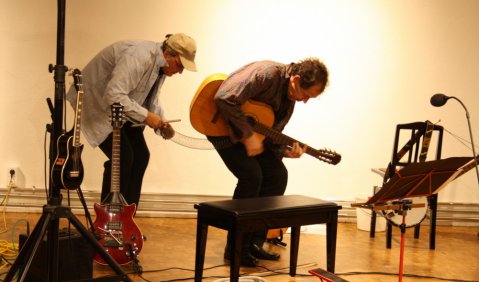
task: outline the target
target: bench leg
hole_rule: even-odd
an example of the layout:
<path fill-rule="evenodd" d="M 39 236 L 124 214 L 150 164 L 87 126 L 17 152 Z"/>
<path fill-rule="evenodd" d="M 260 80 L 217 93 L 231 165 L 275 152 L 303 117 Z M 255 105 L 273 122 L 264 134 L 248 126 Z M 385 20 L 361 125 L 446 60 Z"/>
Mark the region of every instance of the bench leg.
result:
<path fill-rule="evenodd" d="M 332 273 L 334 273 L 335 269 L 336 246 L 337 236 L 337 213 L 336 215 L 331 221 L 326 224 L 326 229 L 327 227 L 326 233 L 327 247 L 326 245 L 327 251 L 327 270 Z"/>
<path fill-rule="evenodd" d="M 240 259 L 242 248 L 243 233 L 239 232 L 230 230 L 228 233 L 228 239 L 230 250 L 230 282 L 238 282 L 239 280 L 240 263 Z"/>
<path fill-rule="evenodd" d="M 195 282 L 201 282 L 202 280 L 205 256 L 206 245 L 208 229 L 208 225 L 204 224 L 202 224 L 198 219 L 197 226 L 196 246 L 195 269 Z"/>
<path fill-rule="evenodd" d="M 289 273 L 292 278 L 296 275 L 297 262 L 298 256 L 299 243 L 300 235 L 300 226 L 294 226 L 296 227 L 291 227 L 291 232 L 290 253 L 290 271 Z"/>

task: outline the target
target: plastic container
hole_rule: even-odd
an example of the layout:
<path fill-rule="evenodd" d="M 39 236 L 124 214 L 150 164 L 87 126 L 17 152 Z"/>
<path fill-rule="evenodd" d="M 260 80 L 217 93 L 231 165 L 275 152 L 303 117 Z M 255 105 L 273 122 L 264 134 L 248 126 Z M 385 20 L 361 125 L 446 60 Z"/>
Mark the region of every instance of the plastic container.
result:
<path fill-rule="evenodd" d="M 366 231 L 370 231 L 371 219 L 371 214 L 372 210 L 363 208 L 356 208 L 356 216 L 357 228 L 360 230 Z M 382 232 L 386 230 L 386 219 L 382 216 L 378 214 L 377 213 L 376 220 L 376 226 L 375 231 L 378 232 Z M 356 203 L 363 203 L 367 202 L 367 201 L 366 197 L 357 197 L 356 199 Z"/>

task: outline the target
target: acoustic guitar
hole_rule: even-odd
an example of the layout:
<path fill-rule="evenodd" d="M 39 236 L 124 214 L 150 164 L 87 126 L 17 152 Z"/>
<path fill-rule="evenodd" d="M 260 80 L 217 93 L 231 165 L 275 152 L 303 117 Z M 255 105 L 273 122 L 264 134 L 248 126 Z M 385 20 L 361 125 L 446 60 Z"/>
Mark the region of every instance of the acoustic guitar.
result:
<path fill-rule="evenodd" d="M 51 171 L 51 175 L 52 183 L 57 187 L 61 187 L 67 189 L 75 189 L 79 188 L 83 180 L 84 173 L 83 166 L 81 159 L 81 154 L 83 149 L 83 145 L 80 141 L 81 122 L 83 94 L 84 94 L 82 87 L 82 75 L 80 70 L 74 69 L 72 73 L 77 94 L 74 124 L 73 128 L 69 131 L 59 136 L 57 140 L 57 155 Z"/>
<path fill-rule="evenodd" d="M 228 136 L 229 130 L 224 120 L 219 113 L 215 104 L 214 97 L 218 89 L 228 75 L 217 73 L 209 76 L 205 79 L 198 89 L 190 105 L 190 121 L 193 127 L 199 132 L 208 136 Z M 254 100 L 250 100 L 242 105 L 242 109 L 249 121 L 255 133 L 260 135 L 260 139 L 269 138 L 275 143 L 290 146 L 297 142 L 304 147 L 304 143 L 298 141 L 272 128 L 274 120 L 274 113 L 269 105 Z M 335 165 L 341 161 L 341 155 L 333 151 L 326 149 L 322 149 L 318 150 L 308 146 L 306 153 L 324 162 Z"/>
<path fill-rule="evenodd" d="M 94 210 L 96 214 L 96 219 L 93 225 L 94 232 L 99 239 L 99 242 L 114 260 L 120 264 L 126 264 L 130 262 L 135 261 L 137 256 L 141 251 L 143 244 L 143 235 L 133 219 L 136 209 L 136 204 L 128 204 L 124 198 L 120 191 L 120 148 L 121 128 L 124 122 L 123 113 L 123 106 L 119 103 L 114 103 L 111 107 L 111 121 L 113 128 L 112 150 L 111 181 L 110 192 L 106 199 L 100 204 L 94 204 Z M 99 254 L 95 254 L 94 261 L 103 265 L 107 264 Z"/>

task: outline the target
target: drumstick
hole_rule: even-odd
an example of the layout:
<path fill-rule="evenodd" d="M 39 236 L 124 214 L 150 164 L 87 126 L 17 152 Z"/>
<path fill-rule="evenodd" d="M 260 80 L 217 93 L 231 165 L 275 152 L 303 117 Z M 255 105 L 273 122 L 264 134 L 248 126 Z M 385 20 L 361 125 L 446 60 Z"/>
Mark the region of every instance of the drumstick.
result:
<path fill-rule="evenodd" d="M 179 122 L 182 120 L 180 119 L 171 119 L 173 120 L 168 120 L 164 121 L 164 123 L 168 123 Z M 131 127 L 136 127 L 145 126 L 145 123 L 139 123 L 135 124 L 132 124 Z"/>

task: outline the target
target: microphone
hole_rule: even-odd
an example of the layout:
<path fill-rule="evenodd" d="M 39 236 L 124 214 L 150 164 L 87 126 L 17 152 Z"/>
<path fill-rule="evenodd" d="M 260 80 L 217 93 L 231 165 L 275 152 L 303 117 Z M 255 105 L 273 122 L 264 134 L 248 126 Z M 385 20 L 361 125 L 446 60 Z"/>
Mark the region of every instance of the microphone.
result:
<path fill-rule="evenodd" d="M 459 102 L 464 109 L 466 114 L 466 117 L 468 125 L 471 142 L 473 155 L 473 159 L 475 166 L 476 174 L 478 182 L 479 184 L 479 177 L 478 158 L 479 156 L 476 155 L 475 147 L 473 137 L 470 120 L 470 116 L 468 111 L 464 103 L 459 99 L 457 97 L 451 96 L 450 97 L 440 93 L 437 93 L 432 96 L 430 100 L 431 104 L 436 107 L 440 107 L 444 105 L 447 101 L 447 100 L 452 98 L 453 99 Z"/>
<path fill-rule="evenodd" d="M 433 95 L 430 100 L 431 104 L 436 107 L 440 107 L 444 105 L 447 101 L 447 100 L 452 98 L 440 93 L 436 93 L 438 94 Z"/>

